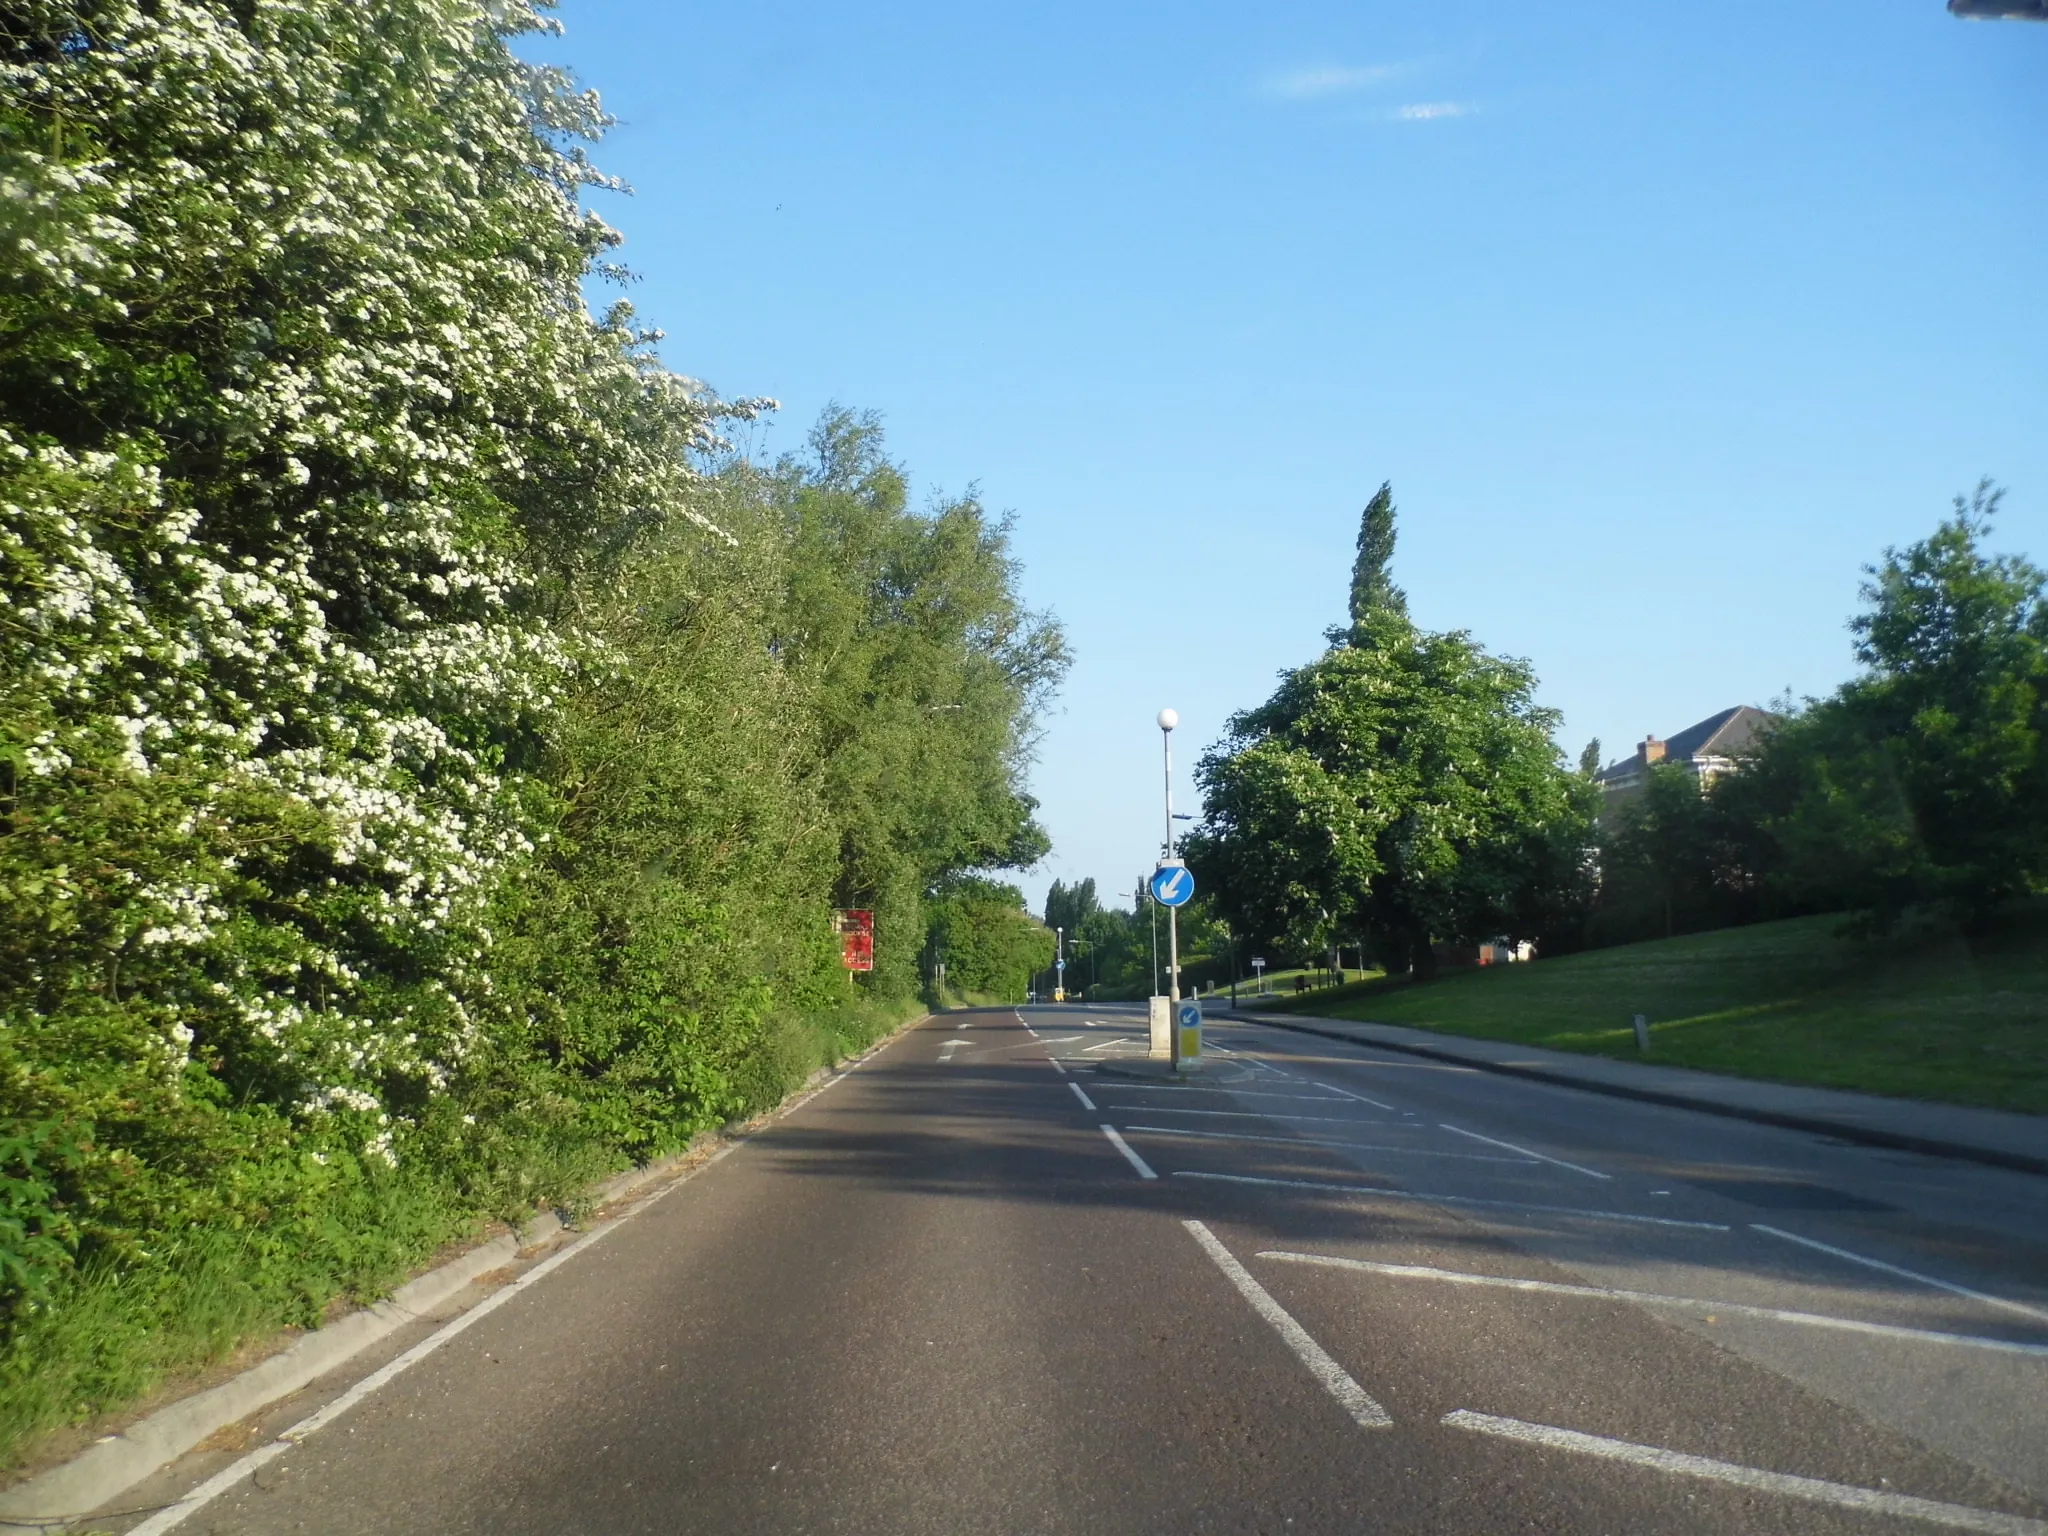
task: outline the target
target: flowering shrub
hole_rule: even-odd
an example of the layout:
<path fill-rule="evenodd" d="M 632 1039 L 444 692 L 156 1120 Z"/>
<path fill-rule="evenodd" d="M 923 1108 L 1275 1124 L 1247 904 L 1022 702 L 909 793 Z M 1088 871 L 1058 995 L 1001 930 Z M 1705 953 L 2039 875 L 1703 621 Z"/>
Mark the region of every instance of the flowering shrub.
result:
<path fill-rule="evenodd" d="M 603 127 L 595 100 L 512 56 L 505 39 L 544 24 L 530 7 L 468 0 L 26 1 L 0 18 L 0 860 L 0 992 L 6 1113 L 85 1129 L 69 1187 L 88 1243 L 161 1223 L 199 1163 L 265 1138 L 247 1125 L 221 1143 L 222 1118 L 276 1116 L 307 1146 L 390 1165 L 418 1113 L 459 1074 L 491 1009 L 485 907 L 500 876 L 534 849 L 517 769 L 534 756 L 569 667 L 570 644 L 544 611 L 606 530 L 687 512 L 691 451 L 710 443 L 714 411 L 650 361 L 625 309 L 593 319 L 580 288 L 616 238 L 578 204 L 597 177 L 573 142 Z"/>
<path fill-rule="evenodd" d="M 0 1185 L 0 1451 L 30 1430 L 116 1400 L 280 1317 L 311 1322 L 337 1290 L 371 1291 L 482 1213 L 516 1216 L 605 1170 L 770 1103 L 822 1058 L 867 1038 L 911 998 L 925 884 L 956 866 L 1034 857 L 1044 844 L 1019 793 L 1028 714 L 1064 663 L 1057 630 L 1020 610 L 1003 533 L 968 502 L 915 515 L 870 423 L 828 421 L 818 470 L 706 469 L 722 419 L 753 414 L 662 368 L 625 305 L 593 315 L 583 285 L 606 274 L 615 235 L 581 206 L 600 178 L 580 147 L 606 125 L 595 99 L 507 46 L 547 22 L 527 0 L 0 0 Z M 885 966 L 856 987 L 836 962 L 832 905 L 870 904 L 889 913 Z"/>

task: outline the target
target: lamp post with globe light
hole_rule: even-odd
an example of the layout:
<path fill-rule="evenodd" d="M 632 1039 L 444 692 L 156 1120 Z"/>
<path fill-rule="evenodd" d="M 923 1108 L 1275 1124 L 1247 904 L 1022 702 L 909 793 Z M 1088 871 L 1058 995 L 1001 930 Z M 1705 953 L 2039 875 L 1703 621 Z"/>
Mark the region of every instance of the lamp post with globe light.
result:
<path fill-rule="evenodd" d="M 1171 734 L 1178 724 L 1178 713 L 1171 708 L 1162 708 L 1157 717 L 1157 724 L 1161 728 L 1164 759 L 1165 819 L 1166 834 L 1163 863 L 1172 863 L 1175 859 L 1175 831 L 1172 794 Z M 1169 997 L 1175 1005 L 1180 999 L 1177 941 L 1177 908 L 1168 907 L 1169 946 L 1167 976 Z M 1177 1040 L 1173 1059 L 1178 1060 Z"/>

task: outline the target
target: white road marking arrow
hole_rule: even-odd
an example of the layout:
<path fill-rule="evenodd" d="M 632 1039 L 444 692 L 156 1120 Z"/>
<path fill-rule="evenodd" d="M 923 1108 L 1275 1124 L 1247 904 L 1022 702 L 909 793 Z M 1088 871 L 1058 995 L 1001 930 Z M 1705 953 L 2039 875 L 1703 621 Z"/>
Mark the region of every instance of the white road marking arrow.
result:
<path fill-rule="evenodd" d="M 960 1046 L 972 1043 L 956 1037 L 948 1040 L 942 1044 L 938 1058 L 941 1064 L 949 1064 L 952 1060 L 955 1052 Z"/>

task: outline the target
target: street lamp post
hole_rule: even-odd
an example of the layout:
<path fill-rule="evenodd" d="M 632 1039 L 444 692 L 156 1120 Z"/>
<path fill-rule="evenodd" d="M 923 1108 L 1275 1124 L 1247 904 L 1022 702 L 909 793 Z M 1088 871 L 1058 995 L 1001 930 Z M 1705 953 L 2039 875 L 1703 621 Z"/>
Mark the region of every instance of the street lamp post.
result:
<path fill-rule="evenodd" d="M 1164 708 L 1158 713 L 1157 722 L 1162 732 L 1165 800 L 1165 858 L 1171 862 L 1175 856 L 1175 829 L 1172 799 L 1171 733 L 1178 724 L 1178 713 L 1170 708 Z M 1168 996 L 1176 1006 L 1180 999 L 1177 942 L 1177 908 L 1168 907 Z M 1176 1027 L 1173 1058 L 1177 1065 L 1179 1059 L 1178 1031 Z"/>

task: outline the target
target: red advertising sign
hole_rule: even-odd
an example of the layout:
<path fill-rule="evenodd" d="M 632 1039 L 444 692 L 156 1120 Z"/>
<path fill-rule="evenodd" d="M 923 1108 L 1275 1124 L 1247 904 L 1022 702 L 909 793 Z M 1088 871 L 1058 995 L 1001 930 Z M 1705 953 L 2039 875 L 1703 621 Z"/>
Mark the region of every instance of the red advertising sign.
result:
<path fill-rule="evenodd" d="M 835 925 L 842 943 L 842 962 L 849 971 L 871 972 L 874 968 L 874 919 L 872 909 L 837 909 L 835 913 Z"/>

